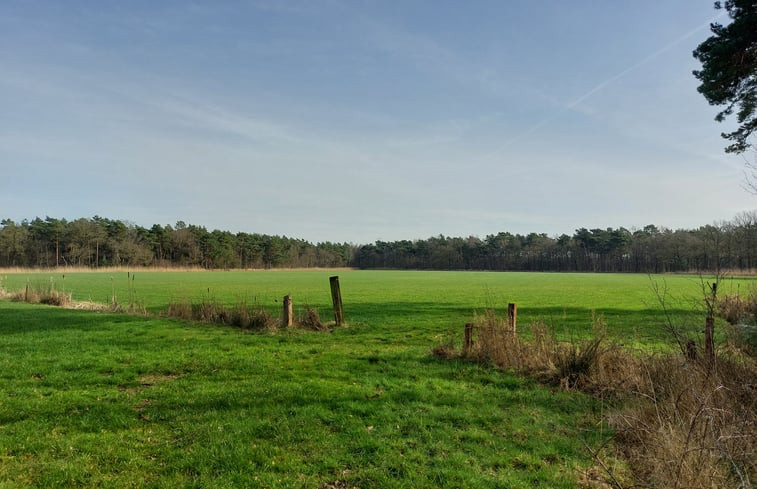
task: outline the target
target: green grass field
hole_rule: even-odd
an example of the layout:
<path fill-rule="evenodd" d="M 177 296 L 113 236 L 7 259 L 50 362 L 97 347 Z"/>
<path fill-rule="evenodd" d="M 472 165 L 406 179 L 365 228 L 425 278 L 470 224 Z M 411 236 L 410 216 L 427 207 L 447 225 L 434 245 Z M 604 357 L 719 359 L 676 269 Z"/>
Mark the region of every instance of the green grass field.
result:
<path fill-rule="evenodd" d="M 541 318 L 569 337 L 583 337 L 590 333 L 592 310 L 605 315 L 611 335 L 629 344 L 662 345 L 661 314 L 647 276 L 624 275 L 339 271 L 348 325 L 328 333 L 303 332 L 247 333 L 231 327 L 191 323 L 158 317 L 171 300 L 202 300 L 209 297 L 230 304 L 242 301 L 263 305 L 275 313 L 284 294 L 292 294 L 297 305 L 310 304 L 329 317 L 329 271 L 221 272 L 137 272 L 129 289 L 125 273 L 2 273 L 2 284 L 8 291 L 55 281 L 56 288 L 72 292 L 75 299 L 109 302 L 114 290 L 120 303 L 139 302 L 155 315 L 148 317 L 71 310 L 0 301 L 0 487 L 459 487 L 575 487 L 582 471 L 593 465 L 582 441 L 596 445 L 605 435 L 600 421 L 603 404 L 578 393 L 561 392 L 509 374 L 458 361 L 443 361 L 430 356 L 430 349 L 485 308 L 505 309 L 507 302 L 518 302 L 520 325 Z M 697 277 L 664 277 L 683 313 L 701 292 Z M 732 279 L 724 288 L 746 288 L 755 281 Z"/>
<path fill-rule="evenodd" d="M 57 289 L 72 292 L 74 299 L 110 303 L 113 293 L 120 304 L 138 303 L 153 313 L 164 313 L 170 301 L 200 301 L 211 299 L 230 305 L 241 302 L 264 306 L 275 315 L 285 294 L 293 294 L 296 308 L 308 305 L 316 307 L 324 317 L 329 317 L 331 304 L 328 276 L 339 274 L 348 322 L 379 328 L 401 326 L 424 332 L 445 330 L 470 320 L 475 311 L 505 308 L 508 302 L 516 302 L 519 308 L 519 320 L 522 324 L 541 319 L 566 335 L 582 335 L 590 330 L 592 312 L 604 314 L 611 330 L 621 339 L 639 339 L 644 344 L 659 338 L 660 306 L 652 289 L 652 282 L 667 286 L 673 298 L 671 308 L 676 313 L 693 310 L 701 303 L 701 278 L 696 276 L 653 276 L 626 274 L 598 274 L 368 271 L 341 270 L 337 272 L 323 271 L 137 272 L 127 280 L 127 272 L 73 273 L 0 273 L 0 284 L 8 290 L 21 290 L 27 283 L 34 287 L 47 287 L 52 281 Z M 721 287 L 722 292 L 746 290 L 757 282 L 754 278 L 728 278 Z"/>

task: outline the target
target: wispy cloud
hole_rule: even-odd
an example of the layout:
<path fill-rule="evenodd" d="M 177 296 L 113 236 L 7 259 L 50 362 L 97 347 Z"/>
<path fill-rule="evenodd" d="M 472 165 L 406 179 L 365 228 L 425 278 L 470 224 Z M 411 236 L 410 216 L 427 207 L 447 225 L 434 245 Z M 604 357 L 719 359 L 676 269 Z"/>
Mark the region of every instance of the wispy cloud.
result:
<path fill-rule="evenodd" d="M 559 118 L 567 111 L 574 110 L 585 113 L 587 112 L 581 108 L 581 104 L 610 85 L 625 77 L 664 54 L 706 28 L 713 22 L 727 14 L 721 12 L 720 14 L 680 35 L 671 41 L 615 74 L 599 82 L 584 93 L 573 99 L 556 111 L 505 142 L 500 149 L 504 149 L 533 135 Z"/>

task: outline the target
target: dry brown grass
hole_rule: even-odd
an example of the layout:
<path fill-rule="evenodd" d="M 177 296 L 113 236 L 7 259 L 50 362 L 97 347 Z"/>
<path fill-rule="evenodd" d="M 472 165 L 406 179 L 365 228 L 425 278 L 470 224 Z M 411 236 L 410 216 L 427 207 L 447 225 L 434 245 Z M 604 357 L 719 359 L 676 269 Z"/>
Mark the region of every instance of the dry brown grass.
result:
<path fill-rule="evenodd" d="M 9 292 L 4 289 L 0 288 L 0 299 L 5 299 L 17 302 L 24 302 L 34 304 L 44 304 L 71 309 L 93 311 L 126 312 L 135 314 L 139 313 L 146 314 L 144 307 L 138 304 L 132 304 L 125 309 L 116 303 L 110 304 L 104 304 L 91 301 L 77 301 L 72 299 L 71 293 L 66 293 L 55 289 L 51 286 L 42 287 L 28 285 L 24 288 L 13 292 Z"/>
<path fill-rule="evenodd" d="M 717 315 L 732 324 L 737 324 L 743 322 L 747 322 L 753 324 L 757 324 L 757 288 L 752 288 L 747 295 L 741 295 L 737 293 L 718 296 L 716 307 L 716 311 Z"/>
<path fill-rule="evenodd" d="M 730 325 L 724 329 L 730 342 L 739 349 L 750 352 L 753 357 L 757 351 L 757 288 L 753 288 L 745 296 L 738 293 L 723 295 L 717 298 L 715 312 L 718 316 L 726 320 Z"/>
<path fill-rule="evenodd" d="M 488 362 L 498 367 L 512 370 L 567 389 L 578 389 L 602 395 L 617 395 L 634 387 L 640 381 L 630 373 L 637 371 L 638 357 L 610 342 L 606 336 L 604 319 L 599 315 L 594 321 L 594 339 L 578 342 L 559 342 L 549 331 L 545 324 L 538 322 L 530 325 L 531 339 L 525 340 L 513 333 L 507 321 L 488 312 L 476 318 L 473 344 L 469 350 L 462 352 L 463 356 Z M 446 355 L 452 354 L 447 347 Z"/>
<path fill-rule="evenodd" d="M 56 290 L 53 286 L 39 287 L 31 287 L 27 285 L 25 288 L 6 295 L 13 301 L 18 302 L 23 302 L 50 305 L 62 307 L 69 307 L 75 304 L 70 293 Z"/>
<path fill-rule="evenodd" d="M 635 470 L 638 478 L 647 487 L 695 488 L 750 487 L 757 474 L 754 451 L 757 446 L 757 386 L 755 382 L 757 371 L 752 357 L 721 355 L 714 370 L 704 363 L 688 361 L 676 356 L 647 359 L 642 365 L 645 381 L 633 395 L 633 400 L 625 409 L 610 416 L 610 423 L 616 429 L 619 445 Z"/>
<path fill-rule="evenodd" d="M 690 488 L 752 487 L 751 482 L 757 478 L 757 383 L 757 365 L 755 358 L 738 349 L 721 349 L 714 366 L 701 359 L 688 359 L 679 354 L 657 355 L 625 349 L 611 343 L 606 337 L 603 318 L 594 318 L 594 339 L 570 343 L 558 342 L 542 323 L 531 324 L 531 338 L 526 340 L 513 333 L 509 324 L 492 313 L 476 316 L 474 341 L 468 349 L 456 350 L 450 341 L 435 348 L 434 353 L 445 358 L 464 357 L 514 371 L 566 389 L 578 389 L 604 399 L 613 399 L 612 405 L 621 406 L 608 417 L 609 424 L 616 430 L 616 446 L 634 472 L 633 487 Z M 603 454 L 591 451 L 601 466 Z M 616 487 L 625 487 L 609 474 L 611 482 Z"/>
<path fill-rule="evenodd" d="M 238 303 L 233 306 L 228 307 L 212 299 L 208 299 L 196 304 L 186 300 L 171 300 L 165 316 L 181 319 L 209 323 L 232 325 L 244 329 L 274 331 L 279 328 L 278 321 L 262 307 L 251 307 L 244 303 Z"/>
<path fill-rule="evenodd" d="M 184 301 L 170 300 L 168 306 L 166 314 L 167 316 L 184 320 L 193 320 L 192 304 L 188 301 Z"/>
<path fill-rule="evenodd" d="M 318 310 L 309 306 L 305 306 L 304 310 L 298 317 L 296 321 L 297 325 L 305 329 L 317 331 L 328 331 L 329 329 L 328 325 L 321 320 Z"/>

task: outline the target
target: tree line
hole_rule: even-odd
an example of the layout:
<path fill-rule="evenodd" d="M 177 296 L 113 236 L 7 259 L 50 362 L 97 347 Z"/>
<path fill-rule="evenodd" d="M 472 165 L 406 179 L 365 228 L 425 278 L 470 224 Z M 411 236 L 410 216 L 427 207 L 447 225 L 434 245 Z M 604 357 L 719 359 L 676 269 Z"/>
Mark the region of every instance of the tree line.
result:
<path fill-rule="evenodd" d="M 637 230 L 622 228 L 592 229 L 580 228 L 572 236 L 565 234 L 555 237 L 534 233 L 525 235 L 506 232 L 489 235 L 482 239 L 472 236 L 465 238 L 439 236 L 417 241 L 404 240 L 389 242 L 379 241 L 356 249 L 351 262 L 352 266 L 364 268 L 451 270 L 551 271 L 656 273 L 724 270 L 752 270 L 757 268 L 757 211 L 741 213 L 730 221 L 700 227 L 693 230 L 675 230 L 649 225 Z"/>
<path fill-rule="evenodd" d="M 757 210 L 737 215 L 734 219 L 689 230 L 674 230 L 650 225 L 634 230 L 623 228 L 590 229 L 580 228 L 571 235 L 549 236 L 543 233 L 517 234 L 502 232 L 484 237 L 448 237 L 441 235 L 420 240 L 379 241 L 365 245 L 325 242 L 314 244 L 304 240 L 265 234 L 211 230 L 179 221 L 173 226 L 156 224 L 147 228 L 123 221 L 98 217 L 70 220 L 47 217 L 17 222 L 7 219 L 0 221 L 0 267 L 20 267 L 43 268 L 72 266 L 93 268 L 115 266 L 199 267 L 207 269 L 221 269 L 342 267 L 441 270 L 624 272 L 651 273 L 757 269 Z"/>
<path fill-rule="evenodd" d="M 87 267 L 132 266 L 199 267 L 209 269 L 299 267 L 341 267 L 348 266 L 354 245 L 326 242 L 315 244 L 299 239 L 261 234 L 235 233 L 217 230 L 209 231 L 204 227 L 184 224 L 181 220 L 173 226 L 156 224 L 148 228 L 122 221 L 95 216 L 71 221 L 49 217 L 17 222 L 7 219 L 0 221 L 0 267 L 38 267 L 43 268 L 63 266 Z"/>

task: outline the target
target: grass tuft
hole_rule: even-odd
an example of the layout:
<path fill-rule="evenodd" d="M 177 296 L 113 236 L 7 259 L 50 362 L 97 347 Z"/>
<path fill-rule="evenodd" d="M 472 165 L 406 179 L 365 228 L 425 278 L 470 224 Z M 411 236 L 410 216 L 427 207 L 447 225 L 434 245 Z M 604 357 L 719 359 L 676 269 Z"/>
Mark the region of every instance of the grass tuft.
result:
<path fill-rule="evenodd" d="M 250 315 L 249 329 L 256 330 L 273 332 L 277 330 L 279 326 L 279 321 L 269 313 L 262 307 L 258 307 L 253 309 Z"/>
<path fill-rule="evenodd" d="M 305 308 L 301 315 L 297 319 L 296 324 L 305 329 L 316 331 L 328 331 L 329 329 L 327 325 L 321 319 L 317 309 L 306 305 Z"/>

